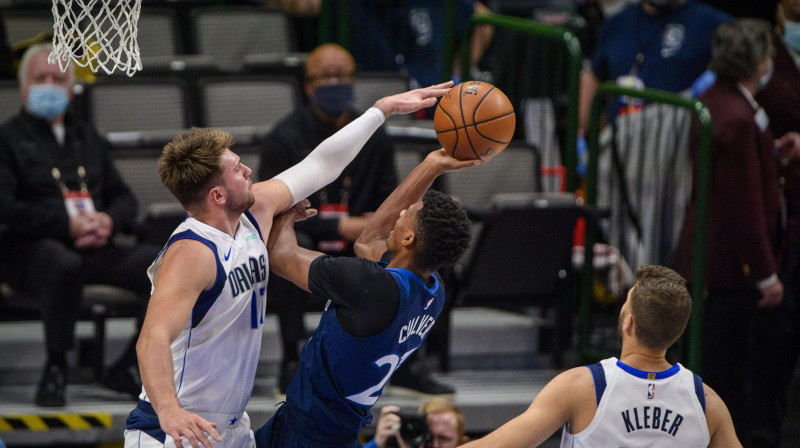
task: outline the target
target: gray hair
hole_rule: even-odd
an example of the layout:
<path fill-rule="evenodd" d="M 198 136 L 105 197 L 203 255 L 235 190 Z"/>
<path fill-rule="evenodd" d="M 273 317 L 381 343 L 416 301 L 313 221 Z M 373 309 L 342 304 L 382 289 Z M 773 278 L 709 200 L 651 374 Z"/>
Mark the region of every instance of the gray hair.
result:
<path fill-rule="evenodd" d="M 715 73 L 719 79 L 730 81 L 741 81 L 752 77 L 757 71 L 758 62 L 770 57 L 773 51 L 770 36 L 770 25 L 765 21 L 760 19 L 747 18 L 736 20 L 732 22 L 720 25 L 715 32 L 712 41 L 712 54 L 709 69 Z"/>
<path fill-rule="evenodd" d="M 18 82 L 21 87 L 27 85 L 27 73 L 32 57 L 37 54 L 44 52 L 51 53 L 53 49 L 52 45 L 49 43 L 40 43 L 30 46 L 25 52 L 21 60 L 17 74 Z M 75 84 L 75 70 L 72 62 L 68 61 L 67 69 L 66 73 L 68 74 L 70 87 Z"/>

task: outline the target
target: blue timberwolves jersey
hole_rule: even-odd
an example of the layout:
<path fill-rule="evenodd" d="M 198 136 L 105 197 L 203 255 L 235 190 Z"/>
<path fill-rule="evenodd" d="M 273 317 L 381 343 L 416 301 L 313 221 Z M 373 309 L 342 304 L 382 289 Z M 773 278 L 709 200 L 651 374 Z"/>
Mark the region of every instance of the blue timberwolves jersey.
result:
<path fill-rule="evenodd" d="M 397 316 L 388 328 L 374 336 L 362 338 L 353 336 L 343 330 L 337 319 L 337 307 L 328 302 L 317 329 L 302 350 L 300 366 L 287 392 L 287 411 L 291 421 L 303 423 L 304 436 L 323 445 L 349 442 L 372 419 L 370 410 L 380 396 L 385 385 L 394 372 L 424 341 L 442 310 L 445 299 L 444 288 L 439 278 L 433 275 L 431 284 L 427 285 L 420 277 L 405 269 L 386 268 L 387 263 L 377 262 L 384 270 L 376 270 L 375 275 L 390 274 L 399 289 L 400 300 Z M 326 291 L 336 290 L 337 284 L 309 283 L 313 293 L 326 297 Z M 376 291 L 375 298 L 379 299 L 386 291 Z M 336 439 L 335 434 L 341 434 L 341 440 Z M 335 262 L 347 262 L 345 258 Z"/>

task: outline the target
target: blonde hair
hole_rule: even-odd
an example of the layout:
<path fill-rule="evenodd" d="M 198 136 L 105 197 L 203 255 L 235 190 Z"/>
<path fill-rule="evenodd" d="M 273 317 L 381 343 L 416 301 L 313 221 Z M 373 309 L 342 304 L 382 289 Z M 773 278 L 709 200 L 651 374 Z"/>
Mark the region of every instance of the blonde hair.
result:
<path fill-rule="evenodd" d="M 229 133 L 216 129 L 195 127 L 182 132 L 164 147 L 158 162 L 158 172 L 162 183 L 179 201 L 188 210 L 203 207 L 205 194 L 212 188 L 220 183 L 224 169 L 221 162 L 221 157 L 225 150 L 231 147 L 234 142 L 233 138 Z"/>
<path fill-rule="evenodd" d="M 435 414 L 452 413 L 456 416 L 457 430 L 459 440 L 463 438 L 465 434 L 464 418 L 462 413 L 456 405 L 447 399 L 436 398 L 428 401 L 422 405 L 419 409 L 420 412 L 424 412 L 427 414 Z"/>

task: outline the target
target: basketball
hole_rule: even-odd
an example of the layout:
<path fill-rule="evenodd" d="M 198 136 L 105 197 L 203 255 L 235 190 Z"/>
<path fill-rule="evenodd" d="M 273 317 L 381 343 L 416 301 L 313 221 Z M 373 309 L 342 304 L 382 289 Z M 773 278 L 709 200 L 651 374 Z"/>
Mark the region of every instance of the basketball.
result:
<path fill-rule="evenodd" d="M 440 100 L 434 115 L 434 127 L 439 142 L 450 155 L 459 160 L 479 159 L 487 161 L 505 149 L 513 137 L 516 120 L 514 109 L 511 103 L 503 92 L 491 84 L 479 81 L 466 81 L 451 88 Z"/>

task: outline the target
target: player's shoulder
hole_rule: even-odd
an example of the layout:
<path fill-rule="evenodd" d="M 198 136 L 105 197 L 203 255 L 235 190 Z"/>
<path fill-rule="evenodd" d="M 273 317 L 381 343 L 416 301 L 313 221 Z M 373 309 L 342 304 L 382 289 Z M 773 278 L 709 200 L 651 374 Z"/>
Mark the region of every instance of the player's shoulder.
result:
<path fill-rule="evenodd" d="M 575 388 L 589 387 L 594 388 L 594 380 L 589 366 L 578 366 L 559 373 L 551 382 L 554 386 L 571 390 Z"/>

